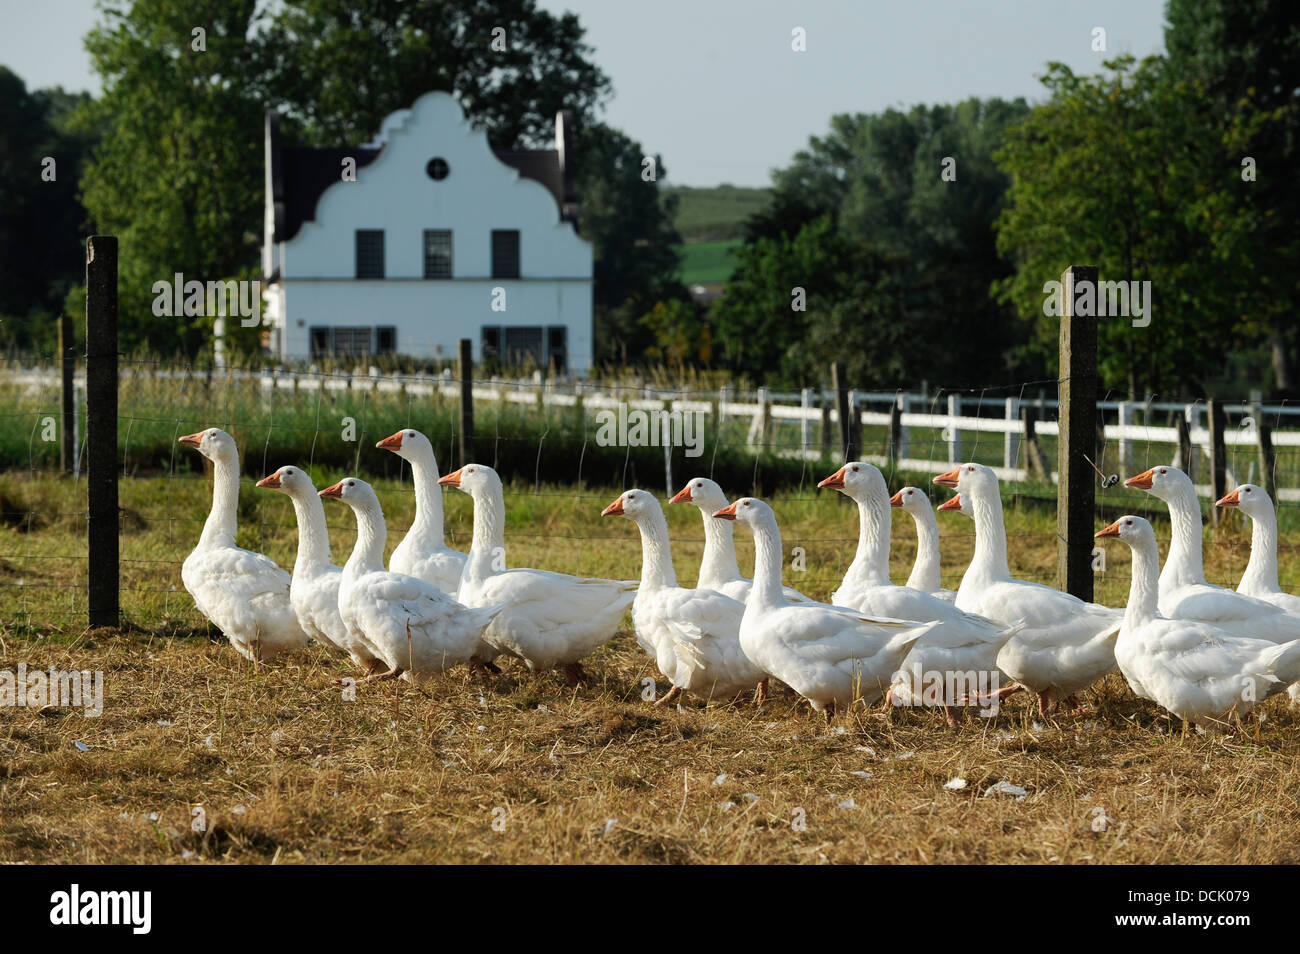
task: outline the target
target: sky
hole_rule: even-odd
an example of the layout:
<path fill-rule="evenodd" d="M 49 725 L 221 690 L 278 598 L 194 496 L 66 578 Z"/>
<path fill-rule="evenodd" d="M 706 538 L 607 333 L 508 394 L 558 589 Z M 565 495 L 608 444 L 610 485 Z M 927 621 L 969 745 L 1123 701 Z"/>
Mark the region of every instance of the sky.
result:
<path fill-rule="evenodd" d="M 1163 51 L 1163 1 L 1154 0 L 645 0 L 538 0 L 550 12 L 574 11 L 585 26 L 595 61 L 611 79 L 614 91 L 603 118 L 661 157 L 670 182 L 680 185 L 767 185 L 772 169 L 784 166 L 811 136 L 825 133 L 832 114 L 957 101 L 973 96 L 1042 99 L 1041 76 L 1048 61 L 1062 61 L 1078 72 L 1097 72 L 1103 60 L 1125 52 L 1141 57 Z M 0 60 L 33 88 L 57 85 L 73 90 L 99 90 L 81 39 L 97 18 L 93 0 L 0 0 Z M 1093 51 L 1093 30 L 1105 29 L 1106 52 Z M 806 50 L 794 52 L 792 30 L 804 29 Z"/>

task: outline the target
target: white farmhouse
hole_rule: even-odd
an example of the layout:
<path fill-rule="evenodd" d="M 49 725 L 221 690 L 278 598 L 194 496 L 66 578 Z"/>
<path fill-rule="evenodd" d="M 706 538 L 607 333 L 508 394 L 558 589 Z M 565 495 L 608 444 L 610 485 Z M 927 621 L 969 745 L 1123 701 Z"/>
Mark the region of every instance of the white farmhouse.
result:
<path fill-rule="evenodd" d="M 476 361 L 494 357 L 509 365 L 533 364 L 581 374 L 592 364 L 592 246 L 577 234 L 571 122 L 565 113 L 557 114 L 555 150 L 492 150 L 485 133 L 471 127 L 453 96 L 435 91 L 387 117 L 374 141 L 355 148 L 321 149 L 282 146 L 279 115 L 267 112 L 265 134 L 266 198 L 263 257 L 264 321 L 271 327 L 271 350 L 285 360 L 392 353 L 434 358 L 455 358 L 458 338 L 471 338 Z"/>

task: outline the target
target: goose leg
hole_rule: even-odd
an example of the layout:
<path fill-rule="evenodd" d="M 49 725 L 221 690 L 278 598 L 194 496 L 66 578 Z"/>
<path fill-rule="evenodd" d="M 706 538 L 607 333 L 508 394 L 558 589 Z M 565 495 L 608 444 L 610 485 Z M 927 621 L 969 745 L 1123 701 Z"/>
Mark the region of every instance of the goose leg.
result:
<path fill-rule="evenodd" d="M 468 664 L 472 673 L 476 675 L 485 676 L 489 674 L 500 674 L 502 670 L 491 661 L 485 661 L 481 660 L 476 657 L 471 657 Z"/>
<path fill-rule="evenodd" d="M 374 681 L 386 681 L 399 678 L 405 671 L 403 667 L 397 666 L 385 672 L 379 673 L 372 673 L 358 680 L 358 684 Z"/>
<path fill-rule="evenodd" d="M 768 699 L 769 679 L 765 678 L 757 684 L 754 695 L 754 704 L 760 706 L 765 704 Z"/>
<path fill-rule="evenodd" d="M 829 725 L 835 716 L 836 708 L 835 702 L 833 701 L 827 703 L 823 710 L 826 723 Z"/>
<path fill-rule="evenodd" d="M 673 686 L 668 692 L 654 703 L 655 706 L 663 706 L 677 699 L 681 694 L 681 688 L 678 686 Z"/>
<path fill-rule="evenodd" d="M 570 687 L 574 687 L 580 684 L 587 682 L 589 678 L 580 662 L 576 662 L 565 665 L 563 669 L 566 685 Z"/>
<path fill-rule="evenodd" d="M 1041 717 L 1046 718 L 1055 713 L 1058 703 L 1050 697 L 1050 690 L 1044 690 L 1038 694 L 1039 713 Z"/>
<path fill-rule="evenodd" d="M 949 728 L 957 728 L 959 724 L 958 713 L 960 711 L 951 704 L 945 703 L 944 706 L 946 720 Z"/>

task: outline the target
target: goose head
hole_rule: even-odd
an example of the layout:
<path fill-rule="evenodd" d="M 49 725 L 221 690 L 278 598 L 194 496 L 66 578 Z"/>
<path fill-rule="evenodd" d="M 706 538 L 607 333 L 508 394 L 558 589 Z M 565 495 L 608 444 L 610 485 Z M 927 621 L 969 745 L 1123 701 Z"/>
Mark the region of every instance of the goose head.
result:
<path fill-rule="evenodd" d="M 238 460 L 238 451 L 234 438 L 222 429 L 214 427 L 180 437 L 177 442 L 198 449 L 201 454 L 211 460 L 229 462 Z"/>
<path fill-rule="evenodd" d="M 727 498 L 721 487 L 712 479 L 700 477 L 690 479 L 681 490 L 671 498 L 670 503 L 692 503 L 700 509 L 710 515 L 727 505 Z"/>
<path fill-rule="evenodd" d="M 388 450 L 409 461 L 422 462 L 435 460 L 432 443 L 426 436 L 417 430 L 409 429 L 400 430 L 376 443 L 376 448 Z"/>
<path fill-rule="evenodd" d="M 746 525 L 752 530 L 756 527 L 766 524 L 775 525 L 775 516 L 770 506 L 763 501 L 753 497 L 743 497 L 712 514 L 716 518 L 730 520 Z"/>
<path fill-rule="evenodd" d="M 474 463 L 468 464 L 453 472 L 439 478 L 438 484 L 454 487 L 477 499 L 493 492 L 499 495 L 503 495 L 502 483 L 496 471 L 488 465 Z"/>
<path fill-rule="evenodd" d="M 981 500 L 987 501 L 998 498 L 999 492 L 998 478 L 991 468 L 975 462 L 966 462 L 934 478 L 933 483 L 958 490 L 964 501 L 962 505 L 963 510 L 977 504 Z"/>
<path fill-rule="evenodd" d="M 1159 466 L 1129 478 L 1123 483 L 1127 487 L 1145 490 L 1158 498 L 1167 502 L 1190 492 L 1194 495 L 1194 489 L 1190 478 L 1180 469 L 1170 466 Z"/>
<path fill-rule="evenodd" d="M 321 498 L 341 500 L 357 510 L 379 509 L 379 501 L 371 485 L 359 478 L 353 477 L 346 477 L 329 487 L 322 489 L 318 494 Z"/>
<path fill-rule="evenodd" d="M 306 473 L 299 468 L 288 466 L 284 466 L 256 483 L 256 487 L 277 490 L 291 497 L 295 497 L 308 495 L 315 490 L 311 480 Z"/>
<path fill-rule="evenodd" d="M 621 494 L 601 512 L 601 516 L 621 515 L 638 522 L 645 517 L 656 511 L 663 512 L 658 503 L 650 493 L 639 489 L 629 489 Z"/>
<path fill-rule="evenodd" d="M 860 503 L 871 502 L 885 503 L 889 501 L 889 492 L 883 476 L 877 467 L 865 461 L 854 461 L 847 463 L 830 476 L 819 482 L 818 487 L 826 489 L 837 489 L 852 499 Z"/>
<path fill-rule="evenodd" d="M 913 486 L 904 486 L 890 498 L 890 505 L 894 508 L 900 508 L 912 515 L 932 509 L 928 496 L 920 488 Z"/>
<path fill-rule="evenodd" d="M 1141 516 L 1133 515 L 1124 515 L 1105 528 L 1095 534 L 1095 539 L 1117 538 L 1126 543 L 1131 547 L 1148 545 L 1155 546 L 1155 536 L 1151 524 Z"/>
<path fill-rule="evenodd" d="M 961 494 L 955 495 L 938 506 L 937 510 L 941 512 L 958 512 L 973 518 L 973 515 L 969 507 L 965 505 Z"/>
<path fill-rule="evenodd" d="M 1225 508 L 1232 507 L 1238 508 L 1253 519 L 1266 516 L 1272 511 L 1272 504 L 1267 492 L 1259 486 L 1247 483 L 1240 485 L 1216 502 L 1216 506 Z"/>

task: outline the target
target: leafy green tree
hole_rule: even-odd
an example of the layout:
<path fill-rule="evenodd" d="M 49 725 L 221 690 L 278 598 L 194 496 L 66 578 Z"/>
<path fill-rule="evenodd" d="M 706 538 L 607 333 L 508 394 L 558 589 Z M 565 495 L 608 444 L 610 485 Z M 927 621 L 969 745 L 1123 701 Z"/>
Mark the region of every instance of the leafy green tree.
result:
<path fill-rule="evenodd" d="M 57 89 L 27 91 L 22 80 L 6 68 L 0 67 L 0 259 L 7 267 L 0 290 L 0 346 L 51 352 L 57 339 L 57 321 L 65 295 L 84 273 L 84 256 L 80 239 L 86 215 L 77 197 L 79 175 L 88 146 L 88 136 L 70 129 L 69 118 L 73 110 L 89 97 Z"/>
<path fill-rule="evenodd" d="M 1208 234 L 1220 260 L 1234 262 L 1232 270 L 1216 274 L 1216 280 L 1239 279 L 1234 307 L 1246 324 L 1262 324 L 1278 396 L 1300 395 L 1296 366 L 1300 337 L 1295 319 L 1300 297 L 1294 276 L 1300 241 L 1295 225 L 1300 218 L 1300 189 L 1296 189 L 1295 172 L 1300 155 L 1300 10 L 1289 0 L 1171 0 L 1166 5 L 1167 68 L 1172 80 L 1188 85 L 1202 101 L 1197 111 L 1203 122 L 1201 136 L 1210 152 L 1204 169 L 1219 171 L 1214 184 L 1198 198 L 1217 227 Z M 1253 179 L 1241 175 L 1248 158 Z"/>
<path fill-rule="evenodd" d="M 136 0 L 128 7 L 105 7 L 104 22 L 89 33 L 85 43 L 104 85 L 103 97 L 86 106 L 80 120 L 106 128 L 83 178 L 83 202 L 103 232 L 119 236 L 119 301 L 122 342 L 126 350 L 143 345 L 161 353 L 195 354 L 210 339 L 213 319 L 195 316 L 157 317 L 152 313 L 154 283 L 182 273 L 186 281 L 256 278 L 262 202 L 263 160 L 260 138 L 262 111 L 254 81 L 256 50 L 248 37 L 256 22 L 256 0 L 237 0 L 215 5 L 195 0 Z"/>
<path fill-rule="evenodd" d="M 536 0 L 286 0 L 274 8 L 259 41 L 267 68 L 261 83 L 266 103 L 281 105 L 296 123 L 304 144 L 328 146 L 369 141 L 388 113 L 407 107 L 423 93 L 435 90 L 455 93 L 472 121 L 486 131 L 497 148 L 549 145 L 553 141 L 555 112 L 571 109 L 581 125 L 591 124 L 610 89 L 608 78 L 590 59 L 592 49 L 583 42 L 585 30 L 574 13 L 554 15 L 538 7 Z"/>
<path fill-rule="evenodd" d="M 1202 196 L 1215 185 L 1215 171 L 1206 172 L 1206 137 L 1198 117 L 1199 101 L 1187 88 L 1170 82 L 1160 57 L 1137 63 L 1129 56 L 1104 64 L 1108 73 L 1080 77 L 1061 64 L 1051 64 L 1044 80 L 1051 98 L 1011 131 L 997 159 L 1011 175 L 1010 203 L 998 221 L 998 247 L 1017 264 L 1016 274 L 999 283 L 999 292 L 1035 329 L 1029 346 L 1047 366 L 1054 368 L 1059 319 L 1044 313 L 1045 286 L 1071 264 L 1097 264 L 1101 280 L 1150 281 L 1153 304 L 1149 327 L 1134 327 L 1128 318 L 1099 319 L 1099 367 L 1104 383 L 1139 397 L 1148 391 L 1166 393 L 1187 388 L 1203 390 L 1206 379 L 1222 367 L 1224 344 L 1234 323 L 1232 291 L 1214 277 L 1222 266 L 1205 235 L 1216 227 Z"/>

